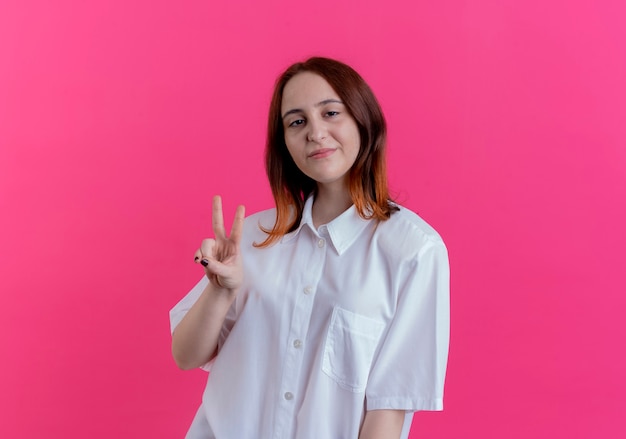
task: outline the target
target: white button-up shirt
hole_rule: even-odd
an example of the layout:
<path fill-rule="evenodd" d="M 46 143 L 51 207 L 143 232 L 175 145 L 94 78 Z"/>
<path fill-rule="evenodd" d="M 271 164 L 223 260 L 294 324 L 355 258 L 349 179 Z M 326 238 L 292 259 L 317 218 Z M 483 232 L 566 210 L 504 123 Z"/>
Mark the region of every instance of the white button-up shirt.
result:
<path fill-rule="evenodd" d="M 267 236 L 258 226 L 271 227 L 276 219 L 274 209 L 246 217 L 242 242 L 245 281 L 224 321 L 215 360 L 205 367 L 211 371 L 200 407 L 186 438 L 249 439 L 357 439 L 366 410 L 394 409 L 407 411 L 402 437 L 407 438 L 413 411 L 421 410 L 441 410 L 449 340 L 449 269 L 446 247 L 437 232 L 414 213 L 402 207 L 385 222 L 361 219 L 353 206 L 331 222 L 315 229 L 311 217 L 312 197 L 306 202 L 300 227 L 269 248 L 255 248 L 252 243 L 261 243 Z M 204 277 L 170 312 L 172 331 L 199 297 L 209 280 Z"/>

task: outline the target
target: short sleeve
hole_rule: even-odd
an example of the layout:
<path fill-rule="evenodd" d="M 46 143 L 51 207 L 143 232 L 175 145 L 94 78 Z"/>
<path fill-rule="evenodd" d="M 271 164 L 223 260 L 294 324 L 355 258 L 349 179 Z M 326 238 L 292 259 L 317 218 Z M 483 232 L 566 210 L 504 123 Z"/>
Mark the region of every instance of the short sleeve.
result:
<path fill-rule="evenodd" d="M 429 239 L 419 252 L 417 258 L 399 269 L 400 281 L 396 313 L 385 334 L 374 361 L 366 389 L 367 410 L 390 409 L 411 411 L 443 409 L 443 390 L 447 364 L 449 341 L 449 265 L 446 247 L 440 239 Z"/>
<path fill-rule="evenodd" d="M 171 333 L 173 333 L 175 329 L 182 320 L 186 314 L 196 302 L 208 284 L 208 280 L 206 276 L 203 276 L 201 280 L 188 292 L 186 296 L 175 305 L 170 311 L 170 323 Z M 235 303 L 234 301 L 226 316 L 224 323 L 220 332 L 220 336 L 218 340 L 218 354 L 235 322 Z M 211 365 L 214 360 L 213 360 L 200 367 L 204 370 L 210 371 Z"/>

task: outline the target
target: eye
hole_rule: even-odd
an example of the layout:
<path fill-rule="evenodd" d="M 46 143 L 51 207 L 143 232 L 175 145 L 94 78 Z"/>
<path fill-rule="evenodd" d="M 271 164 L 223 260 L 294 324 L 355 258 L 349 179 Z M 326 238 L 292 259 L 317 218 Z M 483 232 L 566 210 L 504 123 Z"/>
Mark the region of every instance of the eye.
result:
<path fill-rule="evenodd" d="M 326 112 L 326 116 L 331 117 L 333 117 L 339 115 L 339 112 L 337 111 L 331 111 L 333 110 Z"/>
<path fill-rule="evenodd" d="M 302 119 L 298 119 L 289 123 L 288 127 L 294 127 L 302 125 L 304 122 L 304 120 Z"/>

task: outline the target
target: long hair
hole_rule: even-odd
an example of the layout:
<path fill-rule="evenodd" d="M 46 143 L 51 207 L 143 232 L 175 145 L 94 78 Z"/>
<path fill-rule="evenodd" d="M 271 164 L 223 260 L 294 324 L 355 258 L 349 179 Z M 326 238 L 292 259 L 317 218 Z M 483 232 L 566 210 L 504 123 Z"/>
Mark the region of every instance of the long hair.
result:
<path fill-rule="evenodd" d="M 357 124 L 361 141 L 359 153 L 349 173 L 349 189 L 351 197 L 359 215 L 365 219 L 387 220 L 397 208 L 391 201 L 388 189 L 385 158 L 386 138 L 386 123 L 380 106 L 371 89 L 359 74 L 349 66 L 336 60 L 319 57 L 314 57 L 305 61 L 291 65 L 276 81 L 269 112 L 267 141 L 265 155 L 266 171 L 276 206 L 276 222 L 271 229 L 263 229 L 268 235 L 267 239 L 256 246 L 261 247 L 269 246 L 286 234 L 296 229 L 300 224 L 305 201 L 316 189 L 316 182 L 300 171 L 292 159 L 285 142 L 281 108 L 284 88 L 288 81 L 296 75 L 303 72 L 315 73 L 325 79 L 338 95 Z"/>

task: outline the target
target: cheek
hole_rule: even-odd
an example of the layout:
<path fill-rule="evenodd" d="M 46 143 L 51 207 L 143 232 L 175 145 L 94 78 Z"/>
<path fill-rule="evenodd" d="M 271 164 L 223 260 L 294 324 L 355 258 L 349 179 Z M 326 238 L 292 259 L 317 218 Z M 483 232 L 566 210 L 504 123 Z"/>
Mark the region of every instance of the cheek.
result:
<path fill-rule="evenodd" d="M 291 155 L 294 156 L 298 154 L 298 152 L 303 150 L 303 144 L 300 133 L 295 132 L 292 132 L 284 134 L 284 140 L 288 150 Z"/>
<path fill-rule="evenodd" d="M 361 146 L 361 141 L 358 129 L 354 129 L 348 134 L 349 138 L 349 143 L 351 146 L 355 155 L 357 155 L 360 150 Z"/>
<path fill-rule="evenodd" d="M 352 123 L 345 126 L 342 132 L 343 137 L 346 142 L 352 145 L 357 145 L 360 149 L 360 134 L 356 123 Z"/>
<path fill-rule="evenodd" d="M 297 144 L 297 139 L 295 135 L 291 132 L 289 133 L 285 132 L 284 137 L 283 135 L 285 143 L 290 151 L 295 149 L 295 145 Z"/>
<path fill-rule="evenodd" d="M 299 158 L 297 153 L 297 149 L 293 147 L 293 144 L 289 142 L 287 138 L 285 138 L 285 143 L 287 147 L 287 150 L 289 154 L 293 161 L 297 164 L 299 163 Z"/>

